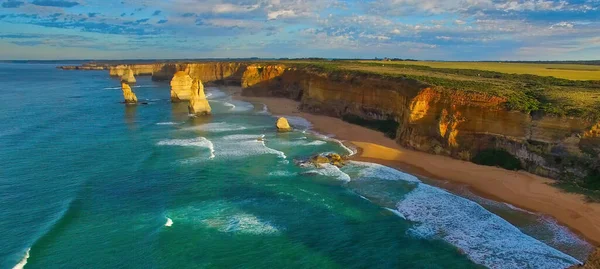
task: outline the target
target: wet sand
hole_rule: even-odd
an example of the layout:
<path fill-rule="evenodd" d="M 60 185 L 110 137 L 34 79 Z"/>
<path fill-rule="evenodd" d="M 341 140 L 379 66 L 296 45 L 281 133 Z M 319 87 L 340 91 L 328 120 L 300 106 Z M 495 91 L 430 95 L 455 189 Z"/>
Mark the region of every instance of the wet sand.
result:
<path fill-rule="evenodd" d="M 288 99 L 280 98 L 245 97 L 237 95 L 236 99 L 266 104 L 273 115 L 286 115 L 303 117 L 313 124 L 313 129 L 321 133 L 334 135 L 338 139 L 351 144 L 358 148 L 360 152 L 352 159 L 377 163 L 396 168 L 415 175 L 436 180 L 445 180 L 453 183 L 464 184 L 474 192 L 481 196 L 494 200 L 511 204 L 520 208 L 554 217 L 560 223 L 570 228 L 575 232 L 583 236 L 596 246 L 600 246 L 600 204 L 586 202 L 583 195 L 567 193 L 550 185 L 554 180 L 542 177 L 521 171 L 511 171 L 495 167 L 483 166 L 468 162 L 445 157 L 411 150 L 403 148 L 379 132 L 345 122 L 336 118 L 302 112 L 298 110 L 298 102 Z"/>

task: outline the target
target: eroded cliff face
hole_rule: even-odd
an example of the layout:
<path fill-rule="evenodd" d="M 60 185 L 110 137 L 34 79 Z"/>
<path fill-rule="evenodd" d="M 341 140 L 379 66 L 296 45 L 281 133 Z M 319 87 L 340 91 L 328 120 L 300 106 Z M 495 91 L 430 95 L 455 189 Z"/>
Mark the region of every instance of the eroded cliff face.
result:
<path fill-rule="evenodd" d="M 190 100 L 192 92 L 191 91 L 193 79 L 184 71 L 177 71 L 173 76 L 170 83 L 171 89 L 171 102 L 178 102 L 186 100 Z"/>
<path fill-rule="evenodd" d="M 194 79 L 192 83 L 191 90 L 191 95 L 189 105 L 189 113 L 199 115 L 207 115 L 211 114 L 211 108 L 205 95 L 204 91 L 204 87 L 201 81 Z"/>
<path fill-rule="evenodd" d="M 506 99 L 497 96 L 432 87 L 413 80 L 365 74 L 347 74 L 339 72 L 322 72 L 304 68 L 290 68 L 280 65 L 267 66 L 249 65 L 242 76 L 243 95 L 252 96 L 273 96 L 289 98 L 300 101 L 302 110 L 337 117 L 386 132 L 392 127 L 391 135 L 401 145 L 418 150 L 468 160 L 487 150 L 504 150 L 519 160 L 526 170 L 544 176 L 555 178 L 569 177 L 582 178 L 598 167 L 598 159 L 600 152 L 600 124 L 579 118 L 556 117 L 545 115 L 532 115 L 506 109 Z"/>
<path fill-rule="evenodd" d="M 124 98 L 124 102 L 127 104 L 137 104 L 137 100 L 138 101 L 136 96 L 133 92 L 131 88 L 127 83 L 123 82 L 122 83 L 122 90 Z"/>
<path fill-rule="evenodd" d="M 235 85 L 240 85 L 242 75 L 246 68 L 247 64 L 235 62 L 208 62 L 204 63 L 168 63 L 146 64 L 142 64 L 120 65 L 109 67 L 109 75 L 121 77 L 129 70 L 132 70 L 133 74 L 137 76 L 151 76 L 154 81 L 170 81 L 175 74 L 180 71 L 184 72 L 189 75 L 192 79 L 198 79 L 206 83 L 230 84 Z"/>

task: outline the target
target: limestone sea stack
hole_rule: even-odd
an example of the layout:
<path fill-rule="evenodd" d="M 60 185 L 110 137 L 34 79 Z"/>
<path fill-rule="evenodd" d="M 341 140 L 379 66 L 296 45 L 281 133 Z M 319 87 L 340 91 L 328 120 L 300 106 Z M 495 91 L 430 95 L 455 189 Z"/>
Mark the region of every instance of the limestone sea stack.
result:
<path fill-rule="evenodd" d="M 124 98 L 124 102 L 127 104 L 137 104 L 137 98 L 135 94 L 133 92 L 128 83 L 122 82 L 122 89 Z"/>
<path fill-rule="evenodd" d="M 292 129 L 289 124 L 286 118 L 284 117 L 280 117 L 277 121 L 276 126 L 278 131 L 281 132 L 288 132 L 292 130 Z"/>
<path fill-rule="evenodd" d="M 211 113 L 211 108 L 206 98 L 204 91 L 204 87 L 201 81 L 195 78 L 192 83 L 191 90 L 191 94 L 189 104 L 189 113 L 199 115 L 207 115 Z"/>
<path fill-rule="evenodd" d="M 193 80 L 185 71 L 179 71 L 174 74 L 170 84 L 171 86 L 171 102 L 179 102 L 185 100 L 190 100 L 192 84 Z"/>
<path fill-rule="evenodd" d="M 121 77 L 121 81 L 130 84 L 136 83 L 136 79 L 133 72 L 130 67 L 129 69 L 125 70 L 124 74 Z"/>

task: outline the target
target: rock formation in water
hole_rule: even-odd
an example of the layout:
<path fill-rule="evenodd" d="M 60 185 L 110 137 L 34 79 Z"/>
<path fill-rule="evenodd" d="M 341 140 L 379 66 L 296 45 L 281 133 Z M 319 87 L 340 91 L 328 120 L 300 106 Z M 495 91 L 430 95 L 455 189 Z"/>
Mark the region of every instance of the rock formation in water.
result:
<path fill-rule="evenodd" d="M 319 168 L 324 164 L 330 164 L 336 166 L 340 168 L 344 166 L 346 164 L 345 163 L 343 159 L 340 155 L 335 153 L 330 153 L 332 154 L 322 155 L 316 155 L 312 157 L 308 160 L 308 163 L 313 165 L 318 168 Z"/>
<path fill-rule="evenodd" d="M 171 86 L 171 102 L 179 102 L 185 100 L 190 100 L 192 84 L 193 80 L 185 71 L 179 71 L 174 74 L 170 84 Z"/>
<path fill-rule="evenodd" d="M 133 92 L 128 83 L 122 82 L 122 89 L 124 98 L 124 102 L 127 104 L 137 104 L 137 100 L 138 101 L 136 96 Z"/>
<path fill-rule="evenodd" d="M 133 72 L 131 69 L 127 69 L 121 77 L 121 81 L 129 84 L 133 84 L 137 82 Z"/>
<path fill-rule="evenodd" d="M 280 132 L 288 132 L 292 130 L 292 129 L 289 124 L 286 118 L 282 117 L 281 117 L 277 120 L 276 124 L 277 130 Z"/>
<path fill-rule="evenodd" d="M 207 115 L 211 113 L 211 108 L 205 95 L 204 91 L 204 87 L 201 81 L 195 78 L 192 83 L 191 90 L 191 94 L 189 104 L 189 113 L 199 115 Z"/>

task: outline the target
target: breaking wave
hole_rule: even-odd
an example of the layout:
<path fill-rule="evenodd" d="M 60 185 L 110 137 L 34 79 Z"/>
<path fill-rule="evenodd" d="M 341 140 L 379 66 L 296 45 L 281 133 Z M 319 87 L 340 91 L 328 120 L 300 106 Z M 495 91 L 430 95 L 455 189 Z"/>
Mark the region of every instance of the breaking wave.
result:
<path fill-rule="evenodd" d="M 239 131 L 247 129 L 248 128 L 240 125 L 222 122 L 217 122 L 215 123 L 209 123 L 197 126 L 189 127 L 181 129 L 184 130 L 198 130 L 210 132 L 222 132 L 235 131 Z"/>
<path fill-rule="evenodd" d="M 312 170 L 306 172 L 306 173 L 311 174 L 316 174 L 335 178 L 339 180 L 347 182 L 351 181 L 351 177 L 347 174 L 334 165 L 328 164 L 322 164 L 319 168 Z"/>
<path fill-rule="evenodd" d="M 13 267 L 13 269 L 23 269 L 24 267 L 27 263 L 27 261 L 30 256 L 30 247 L 26 252 L 22 260 Z"/>
<path fill-rule="evenodd" d="M 162 146 L 176 146 L 193 147 L 197 147 L 206 148 L 210 150 L 210 157 L 211 159 L 215 157 L 215 151 L 214 144 L 209 140 L 204 137 L 197 137 L 199 138 L 185 139 L 171 139 L 163 140 L 158 142 L 157 145 Z"/>
<path fill-rule="evenodd" d="M 435 187 L 420 183 L 416 188 L 407 194 L 404 199 L 397 204 L 397 210 L 409 220 L 417 223 L 411 233 L 424 237 L 438 237 L 461 249 L 474 262 L 493 268 L 563 268 L 580 263 L 576 259 L 553 248 L 523 233 L 519 229 L 500 217 L 491 213 L 478 204 Z"/>

